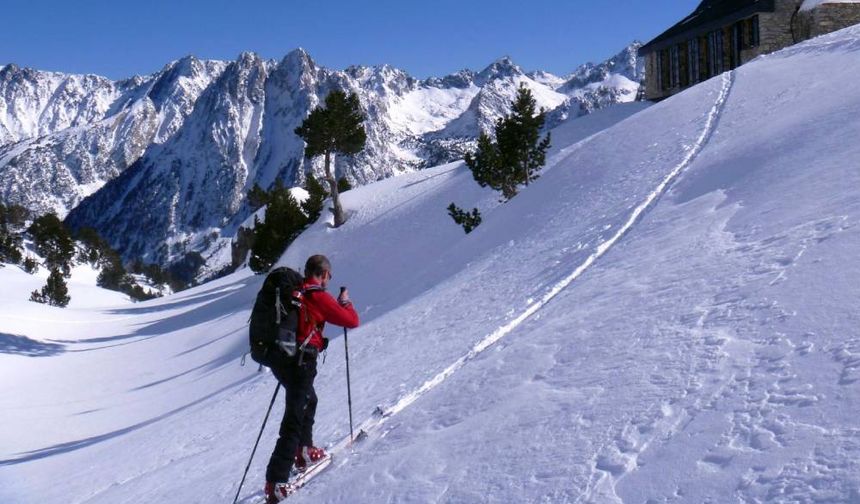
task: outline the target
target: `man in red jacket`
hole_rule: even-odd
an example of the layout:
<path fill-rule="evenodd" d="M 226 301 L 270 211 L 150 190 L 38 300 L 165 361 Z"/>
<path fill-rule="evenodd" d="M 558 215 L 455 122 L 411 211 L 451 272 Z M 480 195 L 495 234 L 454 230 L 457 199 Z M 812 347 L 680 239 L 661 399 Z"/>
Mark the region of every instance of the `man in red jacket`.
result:
<path fill-rule="evenodd" d="M 344 288 L 336 301 L 325 289 L 332 278 L 330 262 L 324 255 L 315 255 L 306 260 L 303 301 L 299 319 L 297 342 L 300 348 L 307 339 L 307 344 L 291 358 L 282 353 L 271 367 L 273 373 L 286 390 L 286 408 L 279 432 L 279 437 L 267 468 L 265 494 L 269 504 L 277 503 L 284 499 L 292 490 L 288 480 L 293 464 L 300 471 L 326 457 L 323 449 L 314 446 L 312 433 L 317 403 L 317 398 L 313 385 L 319 353 L 326 348 L 328 342 L 324 335 L 325 322 L 348 328 L 359 327 L 359 318 Z"/>

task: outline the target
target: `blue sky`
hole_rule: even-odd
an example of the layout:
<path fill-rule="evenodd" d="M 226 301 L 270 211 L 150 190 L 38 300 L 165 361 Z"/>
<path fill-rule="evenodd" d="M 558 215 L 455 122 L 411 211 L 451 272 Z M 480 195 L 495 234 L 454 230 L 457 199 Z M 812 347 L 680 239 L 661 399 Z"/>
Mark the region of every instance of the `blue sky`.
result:
<path fill-rule="evenodd" d="M 618 52 L 634 39 L 648 41 L 693 10 L 700 0 L 535 0 L 525 1 L 445 0 L 365 0 L 313 2 L 292 0 L 125 1 L 83 0 L 68 1 L 11 0 L 3 4 L 3 22 L 0 31 L 0 65 L 10 63 L 47 70 L 99 74 L 115 79 L 154 72 L 170 61 L 191 53 L 202 58 L 232 60 L 242 51 L 253 51 L 267 58 L 279 59 L 295 47 L 304 47 L 318 64 L 339 70 L 352 64 L 369 65 L 388 63 L 420 78 L 445 75 L 463 68 L 480 69 L 505 54 L 527 70 L 541 69 L 564 75 L 585 61 L 600 61 Z"/>

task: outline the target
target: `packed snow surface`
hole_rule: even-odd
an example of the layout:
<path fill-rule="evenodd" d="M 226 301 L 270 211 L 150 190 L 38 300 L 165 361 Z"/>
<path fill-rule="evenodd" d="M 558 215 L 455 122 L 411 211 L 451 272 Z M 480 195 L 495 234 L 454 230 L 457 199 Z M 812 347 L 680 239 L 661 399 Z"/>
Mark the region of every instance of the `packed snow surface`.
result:
<path fill-rule="evenodd" d="M 860 498 L 860 274 L 860 175 L 855 162 L 860 156 L 860 88 L 843 85 L 860 79 L 860 28 L 847 29 L 762 58 L 634 114 L 609 129 L 561 133 L 543 176 L 503 206 L 492 191 L 479 188 L 461 162 L 411 173 L 349 191 L 342 196 L 350 221 L 337 230 L 320 220 L 291 246 L 281 262 L 299 268 L 309 254 L 323 252 L 333 261 L 334 286 L 347 285 L 359 309 L 363 326 L 348 333 L 354 417 L 370 436 L 351 450 L 340 444 L 348 436 L 343 331 L 329 327 L 332 344 L 315 383 L 320 398 L 314 441 L 335 451 L 335 465 L 290 500 L 296 502 L 578 502 L 857 502 Z M 3 301 L 0 312 L 0 502 L 76 503 L 227 502 L 233 498 L 275 385 L 273 376 L 239 360 L 246 349 L 246 320 L 261 279 L 243 271 L 170 297 L 129 306 L 62 311 L 21 301 Z M 284 404 L 277 402 L 240 501 L 257 502 Z M 445 215 L 450 202 L 482 211 L 484 223 L 468 236 Z"/>

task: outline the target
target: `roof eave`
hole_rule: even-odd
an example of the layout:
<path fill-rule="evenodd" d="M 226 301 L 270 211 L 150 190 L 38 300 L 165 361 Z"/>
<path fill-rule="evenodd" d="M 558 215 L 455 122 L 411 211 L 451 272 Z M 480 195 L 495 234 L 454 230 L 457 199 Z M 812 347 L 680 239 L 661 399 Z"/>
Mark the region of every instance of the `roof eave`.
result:
<path fill-rule="evenodd" d="M 761 12 L 774 12 L 775 8 L 775 4 L 774 0 L 766 0 L 749 6 L 717 19 L 699 24 L 694 24 L 688 29 L 677 34 L 662 38 L 679 24 L 675 25 L 641 47 L 637 52 L 640 57 L 671 46 L 678 43 L 727 25 Z"/>

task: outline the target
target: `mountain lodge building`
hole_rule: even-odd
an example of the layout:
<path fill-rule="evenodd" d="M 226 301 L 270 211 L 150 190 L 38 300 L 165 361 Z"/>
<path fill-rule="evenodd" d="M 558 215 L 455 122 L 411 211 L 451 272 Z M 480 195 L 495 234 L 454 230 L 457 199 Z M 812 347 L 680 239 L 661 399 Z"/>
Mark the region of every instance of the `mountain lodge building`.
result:
<path fill-rule="evenodd" d="M 645 58 L 645 99 L 660 100 L 698 83 L 737 67 L 760 55 L 772 52 L 816 36 L 860 23 L 860 0 L 703 0 L 694 12 L 639 49 L 639 56 Z"/>

